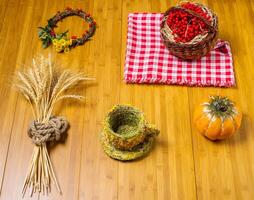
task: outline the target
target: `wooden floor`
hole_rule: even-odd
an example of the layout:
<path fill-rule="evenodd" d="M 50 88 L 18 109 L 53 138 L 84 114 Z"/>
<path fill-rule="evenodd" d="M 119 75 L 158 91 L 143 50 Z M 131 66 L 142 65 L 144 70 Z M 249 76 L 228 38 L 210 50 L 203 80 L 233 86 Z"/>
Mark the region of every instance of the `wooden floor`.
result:
<path fill-rule="evenodd" d="M 202 1 L 210 6 L 219 16 L 219 22 L 220 38 L 230 41 L 234 57 L 234 63 L 237 87 L 229 89 L 152 85 L 126 85 L 123 80 L 124 61 L 126 48 L 127 16 L 129 12 L 163 12 L 177 1 L 163 0 L 47 0 L 42 1 L 30 0 L 0 0 L 0 184 L 0 200 L 14 200 L 21 199 L 21 188 L 32 152 L 33 146 L 27 135 L 27 128 L 32 116 L 30 108 L 24 100 L 11 89 L 12 76 L 17 69 L 31 62 L 32 57 L 41 53 L 46 55 L 51 52 L 56 60 L 71 69 L 78 69 L 96 78 L 96 82 L 86 86 L 82 92 L 87 96 L 86 104 L 62 103 L 57 110 L 57 114 L 66 116 L 71 124 L 69 135 L 65 144 L 60 144 L 49 150 L 50 154 L 63 194 L 59 195 L 54 188 L 50 196 L 35 196 L 30 199 L 73 200 L 79 199 L 84 200 L 109 200 L 113 199 L 126 200 L 140 200 L 144 199 L 173 200 L 195 199 L 206 200 L 225 200 L 229 199 L 246 200 L 254 198 L 254 96 L 253 88 L 254 82 L 254 0 L 212 0 Z M 147 158 L 134 162 L 124 163 L 110 159 L 103 153 L 98 139 L 98 135 L 102 128 L 102 120 L 108 110 L 114 105 L 119 103 L 132 104 L 145 112 L 148 120 L 156 124 L 161 131 L 154 149 Z M 51 47 L 45 50 L 41 48 L 41 44 L 37 36 L 37 27 L 45 24 L 47 19 L 67 6 L 84 9 L 93 15 L 99 26 L 96 34 L 91 41 L 80 47 L 73 49 L 69 54 L 56 54 Z M 209 141 L 198 134 L 192 125 L 192 118 L 193 110 L 197 102 L 210 94 L 217 94 L 226 95 L 237 101 L 242 108 L 244 114 L 242 127 L 232 139 L 215 143 Z M 72 17 L 67 19 L 60 25 L 59 30 L 70 29 L 71 34 L 81 34 L 86 28 L 80 19 Z"/>

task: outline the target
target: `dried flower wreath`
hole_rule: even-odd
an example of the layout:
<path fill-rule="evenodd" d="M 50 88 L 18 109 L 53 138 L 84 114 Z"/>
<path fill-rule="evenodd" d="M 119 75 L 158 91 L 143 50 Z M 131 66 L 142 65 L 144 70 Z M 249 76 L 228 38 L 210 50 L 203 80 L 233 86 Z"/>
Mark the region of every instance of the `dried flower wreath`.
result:
<path fill-rule="evenodd" d="M 70 49 L 79 45 L 82 45 L 94 35 L 96 28 L 96 23 L 92 17 L 87 13 L 80 9 L 73 9 L 68 7 L 62 12 L 57 11 L 57 14 L 48 20 L 48 24 L 44 27 L 39 27 L 38 35 L 42 42 L 43 48 L 47 48 L 52 42 L 57 52 L 68 52 Z M 71 36 L 69 39 L 67 35 L 68 31 L 68 30 L 62 33 L 55 33 L 54 28 L 57 27 L 57 23 L 65 18 L 71 16 L 78 16 L 85 20 L 89 25 L 89 29 L 85 31 L 85 33 L 81 36 L 83 37 Z"/>

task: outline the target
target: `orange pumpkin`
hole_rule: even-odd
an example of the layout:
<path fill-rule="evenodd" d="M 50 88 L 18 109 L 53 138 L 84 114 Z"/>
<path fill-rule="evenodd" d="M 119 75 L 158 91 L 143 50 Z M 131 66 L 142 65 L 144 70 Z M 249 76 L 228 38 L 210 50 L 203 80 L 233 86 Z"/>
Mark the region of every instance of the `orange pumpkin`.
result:
<path fill-rule="evenodd" d="M 234 105 L 236 104 L 227 97 L 214 96 L 210 96 L 207 101 L 200 104 L 197 108 L 194 113 L 194 124 L 198 131 L 203 135 L 212 140 L 218 140 L 225 139 L 231 137 L 240 126 L 242 118 L 242 114 L 238 106 Z"/>

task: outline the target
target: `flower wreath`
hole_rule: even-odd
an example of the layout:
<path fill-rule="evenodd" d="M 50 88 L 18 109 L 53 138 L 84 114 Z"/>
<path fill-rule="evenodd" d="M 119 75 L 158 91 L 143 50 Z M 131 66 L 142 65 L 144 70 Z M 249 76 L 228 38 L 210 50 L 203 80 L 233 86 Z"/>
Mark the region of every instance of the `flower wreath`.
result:
<path fill-rule="evenodd" d="M 92 37 L 95 32 L 96 28 L 96 23 L 92 17 L 87 13 L 80 9 L 73 9 L 68 7 L 62 12 L 58 11 L 57 14 L 48 20 L 48 24 L 44 27 L 39 27 L 39 30 L 38 35 L 42 42 L 43 48 L 47 48 L 52 42 L 57 52 L 68 52 L 70 49 L 79 45 L 83 45 L 90 37 Z M 65 18 L 69 16 L 75 16 L 73 15 L 83 18 L 88 24 L 89 22 L 89 29 L 85 31 L 85 33 L 81 36 L 83 37 L 72 36 L 69 39 L 67 35 L 68 31 L 68 30 L 62 33 L 55 33 L 53 28 L 57 27 L 57 23 Z"/>

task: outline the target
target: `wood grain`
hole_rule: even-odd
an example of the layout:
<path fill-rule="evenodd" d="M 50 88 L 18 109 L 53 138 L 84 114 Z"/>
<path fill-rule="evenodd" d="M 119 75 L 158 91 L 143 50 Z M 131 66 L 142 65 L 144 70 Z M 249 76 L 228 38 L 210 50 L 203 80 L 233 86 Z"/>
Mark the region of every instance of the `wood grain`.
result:
<path fill-rule="evenodd" d="M 122 200 L 161 199 L 209 199 L 213 200 L 253 199 L 254 193 L 253 187 L 254 183 L 254 107 L 253 80 L 254 24 L 254 2 L 250 0 L 200 1 L 210 6 L 219 16 L 219 22 L 220 38 L 230 41 L 234 59 L 234 64 L 237 83 L 237 87 L 228 89 L 154 85 L 140 85 L 124 84 L 123 77 L 127 31 L 127 17 L 130 12 L 164 12 L 169 6 L 174 5 L 178 1 L 154 0 L 65 0 L 61 1 L 9 0 L 0 0 L 0 112 L 0 200 L 14 200 L 21 199 L 20 191 L 32 152 L 33 146 L 26 134 L 28 125 L 32 118 L 30 107 L 24 100 L 11 89 L 12 76 L 17 69 L 28 65 L 33 57 L 41 53 L 46 55 L 50 53 L 57 62 L 62 63 L 64 67 L 84 72 L 97 79 L 78 91 L 87 98 L 85 103 L 62 102 L 56 109 L 56 113 L 67 117 L 71 125 L 66 142 L 49 148 L 50 154 L 63 194 L 59 195 L 54 187 L 52 193 L 48 196 L 35 196 L 31 198 L 27 196 L 23 199 L 82 200 L 99 199 L 106 200 L 117 199 Z M 102 121 L 108 110 L 114 105 L 119 103 L 133 105 L 144 111 L 148 122 L 156 124 L 161 131 L 153 151 L 144 159 L 133 162 L 120 162 L 110 159 L 103 153 L 99 141 L 99 134 L 102 128 Z M 58 10 L 62 10 L 67 6 L 78 8 L 82 8 L 93 15 L 99 26 L 95 35 L 90 41 L 83 46 L 75 48 L 68 54 L 56 54 L 52 47 L 43 50 L 37 36 L 37 27 L 45 24 L 47 19 L 54 15 Z M 244 115 L 242 126 L 236 135 L 229 140 L 218 142 L 212 142 L 199 135 L 192 124 L 192 116 L 195 105 L 205 97 L 212 94 L 227 95 L 236 101 L 242 108 Z M 86 27 L 82 25 L 80 20 L 72 16 L 59 25 L 59 30 L 65 30 L 70 29 L 71 34 L 81 34 Z"/>

